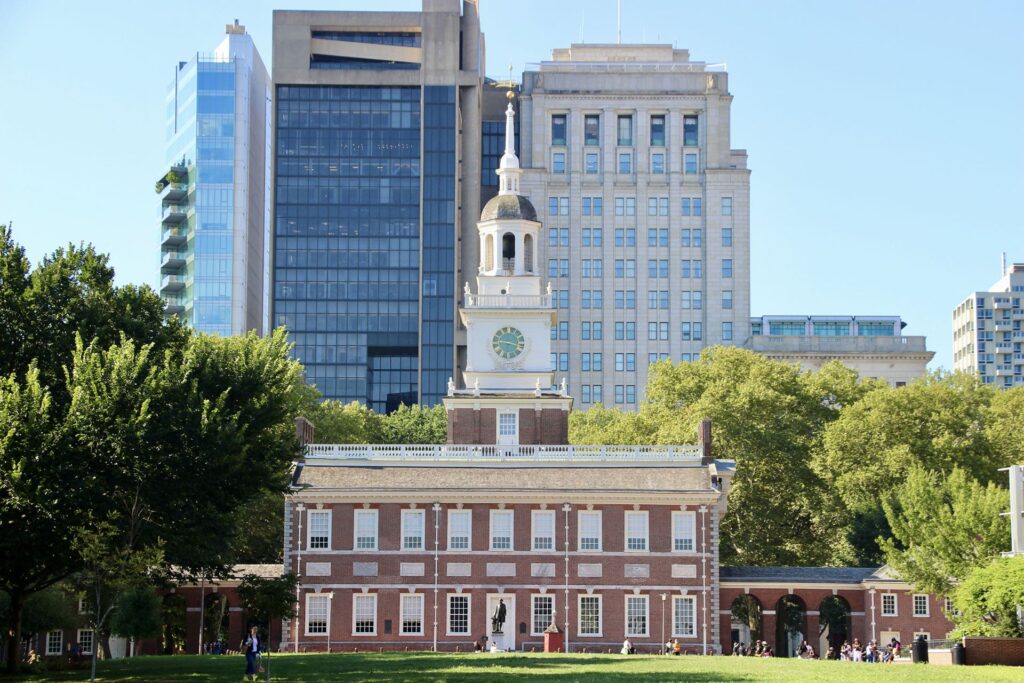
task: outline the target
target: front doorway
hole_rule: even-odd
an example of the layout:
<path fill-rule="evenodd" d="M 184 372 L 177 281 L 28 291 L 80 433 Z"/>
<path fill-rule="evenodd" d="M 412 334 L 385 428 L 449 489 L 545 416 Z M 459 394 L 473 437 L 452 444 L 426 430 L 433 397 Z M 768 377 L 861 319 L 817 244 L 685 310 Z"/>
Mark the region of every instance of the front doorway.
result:
<path fill-rule="evenodd" d="M 493 642 L 499 651 L 512 651 L 516 649 L 516 627 L 515 596 L 507 594 L 488 594 L 487 599 L 486 625 L 488 640 L 487 646 L 488 650 Z M 503 601 L 505 608 L 505 620 L 500 632 L 495 632 L 493 628 L 493 619 L 499 607 L 499 601 Z"/>

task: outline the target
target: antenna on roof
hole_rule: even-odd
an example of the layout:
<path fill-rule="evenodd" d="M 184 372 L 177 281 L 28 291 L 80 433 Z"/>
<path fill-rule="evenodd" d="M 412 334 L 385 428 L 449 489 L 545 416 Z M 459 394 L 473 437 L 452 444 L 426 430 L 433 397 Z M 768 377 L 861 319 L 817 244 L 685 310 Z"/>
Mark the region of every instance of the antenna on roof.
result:
<path fill-rule="evenodd" d="M 585 29 L 585 4 L 581 9 L 580 39 L 580 44 L 585 43 L 584 33 Z"/>
<path fill-rule="evenodd" d="M 1001 276 L 1005 275 L 1007 271 L 1006 258 L 1006 252 L 1004 251 L 1001 255 Z"/>
<path fill-rule="evenodd" d="M 621 0 L 617 0 L 617 43 L 621 45 Z"/>

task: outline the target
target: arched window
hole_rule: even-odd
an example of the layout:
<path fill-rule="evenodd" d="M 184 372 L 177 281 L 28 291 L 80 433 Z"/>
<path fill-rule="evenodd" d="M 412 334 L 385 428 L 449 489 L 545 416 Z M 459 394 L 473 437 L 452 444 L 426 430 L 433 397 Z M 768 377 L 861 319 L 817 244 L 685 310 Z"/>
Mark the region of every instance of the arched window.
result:
<path fill-rule="evenodd" d="M 511 233 L 505 233 L 502 237 L 502 266 L 503 270 L 510 272 L 514 271 L 514 264 L 516 252 L 515 236 Z"/>
<path fill-rule="evenodd" d="M 525 271 L 529 273 L 533 273 L 534 267 L 533 263 L 534 261 L 534 240 L 532 235 L 527 234 L 524 238 L 524 249 Z"/>

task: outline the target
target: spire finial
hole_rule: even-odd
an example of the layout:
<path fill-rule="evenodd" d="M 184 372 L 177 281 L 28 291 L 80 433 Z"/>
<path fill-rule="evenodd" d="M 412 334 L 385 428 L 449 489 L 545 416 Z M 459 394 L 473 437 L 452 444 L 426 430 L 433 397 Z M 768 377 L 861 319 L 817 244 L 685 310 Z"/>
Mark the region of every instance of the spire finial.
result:
<path fill-rule="evenodd" d="M 515 152 L 515 137 L 514 128 L 515 110 L 512 103 L 515 98 L 514 83 L 511 77 L 513 65 L 509 64 L 510 77 L 508 83 L 510 88 L 506 94 L 508 102 L 506 110 L 506 124 L 504 153 L 500 160 L 499 167 L 497 173 L 500 179 L 499 186 L 499 195 L 519 194 L 519 174 L 521 173 L 519 160 Z"/>

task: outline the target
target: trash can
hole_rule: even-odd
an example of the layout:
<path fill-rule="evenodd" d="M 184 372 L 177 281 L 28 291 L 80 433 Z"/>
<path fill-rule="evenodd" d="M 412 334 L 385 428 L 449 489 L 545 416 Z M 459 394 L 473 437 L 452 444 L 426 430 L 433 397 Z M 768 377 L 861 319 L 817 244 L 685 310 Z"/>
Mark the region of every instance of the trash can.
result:
<path fill-rule="evenodd" d="M 960 642 L 953 644 L 951 651 L 951 659 L 953 665 L 966 665 L 966 655 L 964 645 Z"/>
<path fill-rule="evenodd" d="M 919 635 L 912 644 L 912 659 L 913 663 L 928 663 L 928 641 L 926 640 L 924 635 Z"/>

